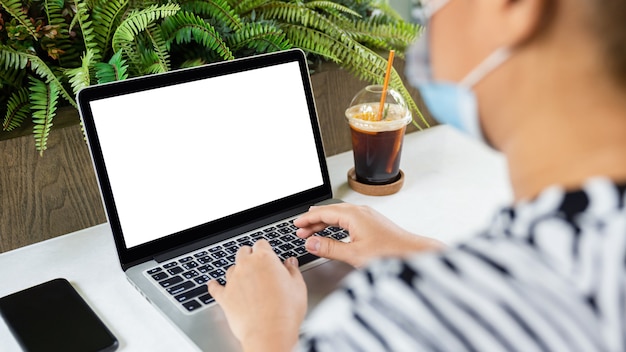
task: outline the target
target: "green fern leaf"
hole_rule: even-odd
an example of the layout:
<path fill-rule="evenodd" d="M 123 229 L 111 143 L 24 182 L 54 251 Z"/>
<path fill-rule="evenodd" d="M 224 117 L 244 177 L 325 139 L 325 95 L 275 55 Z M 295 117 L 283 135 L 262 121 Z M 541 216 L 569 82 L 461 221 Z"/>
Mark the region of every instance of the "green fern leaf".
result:
<path fill-rule="evenodd" d="M 230 6 L 234 8 L 235 12 L 241 15 L 247 15 L 259 7 L 263 6 L 272 2 L 274 0 L 245 0 L 241 1 L 233 0 L 229 0 Z"/>
<path fill-rule="evenodd" d="M 212 19 L 216 20 L 231 30 L 234 31 L 240 30 L 243 26 L 242 20 L 229 4 L 227 0 L 206 0 L 204 1 L 189 1 L 181 4 L 181 10 L 201 16 L 207 16 Z"/>
<path fill-rule="evenodd" d="M 21 88 L 21 89 L 14 91 L 9 100 L 7 106 L 7 111 L 4 119 L 3 126 L 3 131 L 10 131 L 20 126 L 23 122 L 28 116 L 30 112 L 30 103 L 28 95 L 28 88 Z"/>
<path fill-rule="evenodd" d="M 94 60 L 99 61 L 101 57 L 99 48 L 95 40 L 94 29 L 92 25 L 92 22 L 89 17 L 89 10 L 88 5 L 85 1 L 74 0 L 74 5 L 76 9 L 76 13 L 75 18 L 80 28 L 84 43 L 84 47 L 87 52 L 92 52 L 89 54 Z M 84 56 L 82 59 L 84 65 Z"/>
<path fill-rule="evenodd" d="M 96 74 L 95 72 L 99 84 L 122 80 L 128 78 L 128 65 L 126 65 L 126 61 L 122 59 L 121 52 L 118 52 L 112 56 L 108 63 L 95 63 Z"/>
<path fill-rule="evenodd" d="M 0 86 L 7 86 L 11 87 L 16 88 L 22 87 L 23 77 L 24 79 L 25 72 L 24 70 L 20 70 L 9 67 L 4 69 L 0 70 Z"/>
<path fill-rule="evenodd" d="M 225 60 L 230 60 L 234 58 L 233 54 L 228 46 L 214 27 L 203 19 L 196 15 L 185 11 L 181 11 L 176 14 L 165 19 L 161 25 L 168 47 L 173 43 L 180 44 L 186 44 L 193 40 L 210 50 L 215 52 Z"/>
<path fill-rule="evenodd" d="M 56 114 L 56 109 L 59 97 L 59 88 L 54 82 L 47 84 L 35 78 L 30 77 L 30 84 L 29 88 L 31 100 L 31 108 L 34 126 L 33 131 L 36 149 L 42 154 L 47 148 L 47 142 L 53 119 Z"/>
<path fill-rule="evenodd" d="M 358 42 L 348 35 L 342 35 L 337 38 L 324 32 L 301 25 L 291 24 L 281 24 L 288 38 L 294 45 L 307 51 L 321 56 L 327 59 L 335 61 L 359 78 L 375 84 L 382 84 L 386 71 L 387 61 L 364 45 Z M 424 127 L 430 126 L 421 113 L 410 94 L 404 85 L 400 77 L 394 69 L 391 76 L 390 85 L 400 93 L 406 101 L 411 111 L 418 116 Z M 419 129 L 423 128 L 414 117 L 413 122 Z"/>
<path fill-rule="evenodd" d="M 4 66 L 6 70 L 12 68 L 12 69 L 23 70 L 29 65 L 31 70 L 44 79 L 46 83 L 50 85 L 54 84 L 60 93 L 72 106 L 77 107 L 76 103 L 72 96 L 65 90 L 60 80 L 46 63 L 41 59 L 35 55 L 17 51 L 9 47 L 0 44 L 0 66 Z"/>
<path fill-rule="evenodd" d="M 311 9 L 315 9 L 323 11 L 337 17 L 343 15 L 349 15 L 358 18 L 362 17 L 359 13 L 341 4 L 331 1 L 321 0 L 316 1 L 311 1 L 304 4 L 305 7 Z"/>
<path fill-rule="evenodd" d="M 77 94 L 79 90 L 90 85 L 91 81 L 91 68 L 93 64 L 95 54 L 92 49 L 87 49 L 82 59 L 82 65 L 79 67 L 65 70 L 65 75 L 69 78 L 69 82 L 73 90 L 74 94 Z"/>
<path fill-rule="evenodd" d="M 229 36 L 228 41 L 230 47 L 235 51 L 245 47 L 252 49 L 259 53 L 285 50 L 291 48 L 291 44 L 286 38 L 284 33 L 277 26 L 267 23 L 247 23 L 242 29 Z"/>
<path fill-rule="evenodd" d="M 170 64 L 169 53 L 167 45 L 163 37 L 161 29 L 153 23 L 151 23 L 146 30 L 145 34 L 149 39 L 152 46 L 156 61 L 154 61 L 155 66 L 157 70 L 148 70 L 152 73 L 159 73 L 166 72 L 170 70 Z"/>
<path fill-rule="evenodd" d="M 113 35 L 121 20 L 121 18 L 128 4 L 128 0 L 100 0 L 95 2 L 92 12 L 93 24 L 93 39 L 100 53 L 101 57 L 106 57 L 108 52 Z"/>
<path fill-rule="evenodd" d="M 0 4 L 10 16 L 16 19 L 28 32 L 34 39 L 38 39 L 37 31 L 34 25 L 30 21 L 27 15 L 23 9 L 23 1 L 19 0 L 0 0 Z"/>
<path fill-rule="evenodd" d="M 348 35 L 346 32 L 333 21 L 314 10 L 302 6 L 295 3 L 273 2 L 256 9 L 257 15 L 268 20 L 274 20 L 278 22 L 280 27 L 283 24 L 293 24 L 321 31 L 332 37 L 339 39 Z"/>
<path fill-rule="evenodd" d="M 132 43 L 138 34 L 146 30 L 149 24 L 166 17 L 173 15 L 179 11 L 180 6 L 176 4 L 168 4 L 164 5 L 154 5 L 142 10 L 136 10 L 131 12 L 123 21 L 114 32 L 112 40 L 112 46 L 115 53 L 123 49 L 124 44 Z"/>
<path fill-rule="evenodd" d="M 344 44 L 323 32 L 313 29 L 297 25 L 285 24 L 280 25 L 284 30 L 289 40 L 294 46 L 302 49 L 309 53 L 314 54 L 339 64 L 342 62 L 340 49 Z"/>
<path fill-rule="evenodd" d="M 395 49 L 401 58 L 408 44 L 412 43 L 416 38 L 420 30 L 418 25 L 404 22 L 392 23 L 378 23 L 376 17 L 363 21 L 356 21 L 352 23 L 349 30 L 354 38 L 361 43 L 372 44 L 367 47 L 375 47 L 386 50 Z"/>
<path fill-rule="evenodd" d="M 200 66 L 201 66 L 207 63 L 206 62 L 200 58 L 195 58 L 197 59 L 185 60 L 185 61 L 181 63 L 180 68 L 188 68 Z"/>
<path fill-rule="evenodd" d="M 404 21 L 402 17 L 397 11 L 390 6 L 389 1 L 385 0 L 375 0 L 370 4 L 386 17 L 390 19 L 391 22 L 402 22 Z"/>

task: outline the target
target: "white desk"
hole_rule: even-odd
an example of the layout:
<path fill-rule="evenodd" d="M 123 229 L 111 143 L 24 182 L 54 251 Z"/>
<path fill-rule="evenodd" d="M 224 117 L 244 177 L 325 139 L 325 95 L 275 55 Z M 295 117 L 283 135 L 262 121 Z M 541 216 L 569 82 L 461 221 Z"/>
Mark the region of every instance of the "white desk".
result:
<path fill-rule="evenodd" d="M 352 191 L 347 184 L 346 173 L 353 164 L 351 151 L 328 158 L 328 164 L 335 196 L 348 202 L 370 205 L 404 227 L 416 233 L 432 236 L 450 243 L 469 236 L 488 224 L 495 209 L 511 201 L 511 192 L 508 184 L 505 160 L 499 155 L 467 139 L 448 127 L 442 126 L 406 136 L 401 163 L 406 178 L 403 189 L 397 194 L 384 197 L 368 197 Z M 119 266 L 111 234 L 107 224 L 97 226 L 1 254 L 0 259 L 0 297 L 57 277 L 67 278 L 78 290 L 119 340 L 121 351 L 184 351 L 196 348 L 129 284 Z M 4 322 L 0 318 L 0 351 L 20 351 L 18 346 Z"/>

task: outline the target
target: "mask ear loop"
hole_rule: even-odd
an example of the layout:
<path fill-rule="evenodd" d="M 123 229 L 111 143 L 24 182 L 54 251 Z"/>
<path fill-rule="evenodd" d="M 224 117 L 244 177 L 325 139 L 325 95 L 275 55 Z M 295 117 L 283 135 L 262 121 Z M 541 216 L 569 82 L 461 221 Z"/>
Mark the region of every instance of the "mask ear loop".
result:
<path fill-rule="evenodd" d="M 459 83 L 459 85 L 469 88 L 473 87 L 476 84 L 495 69 L 501 65 L 510 58 L 512 52 L 510 48 L 502 47 L 497 49 L 484 60 L 476 67 L 463 79 Z"/>

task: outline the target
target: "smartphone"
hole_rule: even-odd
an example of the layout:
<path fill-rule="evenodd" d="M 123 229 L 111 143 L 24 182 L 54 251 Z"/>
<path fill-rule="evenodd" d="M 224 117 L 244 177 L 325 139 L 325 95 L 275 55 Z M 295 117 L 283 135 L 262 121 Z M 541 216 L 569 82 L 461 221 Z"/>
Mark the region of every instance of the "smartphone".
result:
<path fill-rule="evenodd" d="M 118 346 L 118 341 L 73 287 L 66 279 L 58 278 L 7 296 L 0 298 L 0 314 L 23 349 L 30 352 L 48 351 L 85 352 L 108 351 L 115 351 Z"/>

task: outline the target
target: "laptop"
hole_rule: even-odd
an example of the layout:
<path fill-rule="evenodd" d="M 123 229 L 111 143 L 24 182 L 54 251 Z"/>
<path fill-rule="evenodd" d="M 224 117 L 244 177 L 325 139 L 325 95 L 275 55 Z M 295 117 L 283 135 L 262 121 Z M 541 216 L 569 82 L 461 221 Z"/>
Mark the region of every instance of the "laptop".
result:
<path fill-rule="evenodd" d="M 298 258 L 309 288 L 310 308 L 336 287 L 337 283 L 351 269 L 346 265 L 312 256 L 304 248 L 304 241 L 296 237 L 293 220 L 313 205 L 340 202 L 333 198 L 305 56 L 301 50 L 296 49 L 88 87 L 78 93 L 77 99 L 108 221 L 112 231 L 121 267 L 132 285 L 202 350 L 239 350 L 239 345 L 229 330 L 223 313 L 205 288 L 209 279 L 225 284 L 224 272 L 232 265 L 238 248 L 266 238 L 282 261 L 292 255 Z M 349 234 L 341 228 L 330 227 L 317 234 L 349 242 Z"/>

